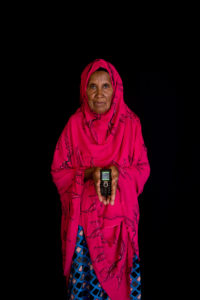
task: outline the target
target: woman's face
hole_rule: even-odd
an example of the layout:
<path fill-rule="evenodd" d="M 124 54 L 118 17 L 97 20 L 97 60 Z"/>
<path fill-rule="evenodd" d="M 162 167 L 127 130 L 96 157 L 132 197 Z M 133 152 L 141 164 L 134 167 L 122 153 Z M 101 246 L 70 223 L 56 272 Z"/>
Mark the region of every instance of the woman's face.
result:
<path fill-rule="evenodd" d="M 86 94 L 87 92 L 89 106 L 92 111 L 99 114 L 102 114 L 106 112 L 110 109 L 112 99 L 113 91 L 112 85 L 110 77 L 108 73 L 104 71 L 96 71 L 91 75 L 89 79 Z"/>

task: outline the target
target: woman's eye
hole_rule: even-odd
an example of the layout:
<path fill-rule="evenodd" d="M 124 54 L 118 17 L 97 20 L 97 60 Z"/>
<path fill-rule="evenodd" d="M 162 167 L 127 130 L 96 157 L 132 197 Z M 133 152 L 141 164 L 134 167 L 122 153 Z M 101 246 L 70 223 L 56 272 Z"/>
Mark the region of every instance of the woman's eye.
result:
<path fill-rule="evenodd" d="M 90 87 L 91 89 L 95 89 L 96 87 L 96 85 L 95 84 L 91 84 Z"/>
<path fill-rule="evenodd" d="M 109 88 L 109 84 L 107 83 L 106 83 L 102 86 L 105 88 Z"/>

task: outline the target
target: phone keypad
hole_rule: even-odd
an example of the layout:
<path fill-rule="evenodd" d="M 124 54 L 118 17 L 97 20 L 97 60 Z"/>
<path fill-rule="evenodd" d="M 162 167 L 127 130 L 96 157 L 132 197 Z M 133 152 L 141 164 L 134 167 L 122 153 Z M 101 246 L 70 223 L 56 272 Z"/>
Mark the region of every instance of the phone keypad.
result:
<path fill-rule="evenodd" d="M 107 195 L 111 195 L 111 181 L 102 181 L 100 185 L 101 193 L 103 196 L 107 194 Z"/>

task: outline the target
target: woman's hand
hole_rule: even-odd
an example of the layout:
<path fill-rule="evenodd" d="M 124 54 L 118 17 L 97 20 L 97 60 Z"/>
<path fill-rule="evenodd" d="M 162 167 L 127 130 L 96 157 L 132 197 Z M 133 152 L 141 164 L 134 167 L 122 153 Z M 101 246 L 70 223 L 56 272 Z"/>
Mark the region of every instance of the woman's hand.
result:
<path fill-rule="evenodd" d="M 101 202 L 102 202 L 106 205 L 110 203 L 112 205 L 114 205 L 115 198 L 117 189 L 117 185 L 119 174 L 117 167 L 112 165 L 113 166 L 108 167 L 108 169 L 111 169 L 111 176 L 112 180 L 111 185 L 111 196 L 108 196 L 106 201 L 106 197 L 102 196 L 100 190 L 100 170 L 103 168 L 97 167 L 93 168 L 93 170 L 91 170 L 91 176 L 94 181 L 95 185 L 95 188 L 100 201 Z"/>
<path fill-rule="evenodd" d="M 95 187 L 99 200 L 105 204 L 104 201 L 105 201 L 105 197 L 102 196 L 100 190 L 100 170 L 103 169 L 99 167 L 95 167 L 92 174 L 92 178 L 94 181 Z"/>
<path fill-rule="evenodd" d="M 113 205 L 114 205 L 115 198 L 117 189 L 117 185 L 119 176 L 119 172 L 117 167 L 113 165 L 107 168 L 111 169 L 111 175 L 112 179 L 111 188 L 111 195 L 109 201 L 110 199 L 110 204 Z M 108 201 L 107 205 L 109 203 Z"/>

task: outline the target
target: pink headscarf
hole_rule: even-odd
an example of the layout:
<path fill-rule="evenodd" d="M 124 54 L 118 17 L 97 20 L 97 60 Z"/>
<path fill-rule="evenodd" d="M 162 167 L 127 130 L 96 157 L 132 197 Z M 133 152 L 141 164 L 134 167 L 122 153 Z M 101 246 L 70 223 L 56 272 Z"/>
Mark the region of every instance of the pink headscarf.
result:
<path fill-rule="evenodd" d="M 134 254 L 139 257 L 138 238 L 139 209 L 138 196 L 143 190 L 145 184 L 150 174 L 150 168 L 147 153 L 142 134 L 141 124 L 138 116 L 128 108 L 124 101 L 122 80 L 113 65 L 100 58 L 86 66 L 81 76 L 80 100 L 81 106 L 69 119 L 57 143 L 52 164 L 51 174 L 59 192 L 62 205 L 61 233 L 64 274 L 68 283 L 72 260 L 75 248 L 79 223 L 83 227 L 93 267 L 100 283 L 111 299 L 130 299 L 130 275 Z M 90 110 L 86 93 L 87 84 L 90 77 L 98 68 L 105 68 L 109 73 L 113 88 L 113 97 L 110 110 L 103 114 L 96 114 Z M 111 165 L 117 166 L 119 173 L 118 185 L 114 206 L 102 204 L 99 200 L 95 188 L 93 180 L 84 181 L 84 170 L 93 167 L 107 167 Z"/>

